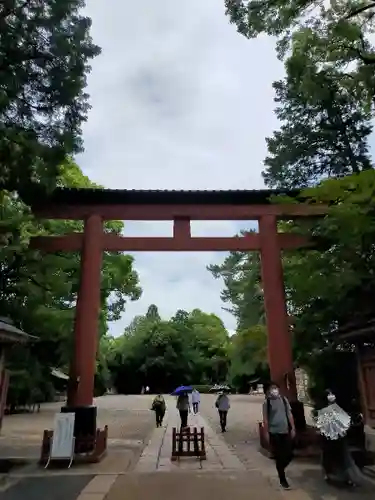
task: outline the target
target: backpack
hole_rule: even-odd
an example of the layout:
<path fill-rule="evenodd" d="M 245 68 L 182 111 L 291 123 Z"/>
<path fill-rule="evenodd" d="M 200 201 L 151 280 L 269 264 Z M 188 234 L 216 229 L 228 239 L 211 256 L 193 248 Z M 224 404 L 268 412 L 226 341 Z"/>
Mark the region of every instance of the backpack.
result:
<path fill-rule="evenodd" d="M 289 418 L 289 414 L 287 405 L 287 401 L 285 397 L 283 396 L 282 396 L 285 412 L 287 419 L 288 424 L 289 432 L 291 431 L 291 426 Z M 267 397 L 267 419 L 269 423 L 269 419 L 271 410 L 271 403 L 270 398 Z"/>
<path fill-rule="evenodd" d="M 153 409 L 162 409 L 162 406 L 163 408 L 165 403 L 164 399 L 162 399 L 158 397 L 157 396 L 154 400 L 152 405 Z"/>

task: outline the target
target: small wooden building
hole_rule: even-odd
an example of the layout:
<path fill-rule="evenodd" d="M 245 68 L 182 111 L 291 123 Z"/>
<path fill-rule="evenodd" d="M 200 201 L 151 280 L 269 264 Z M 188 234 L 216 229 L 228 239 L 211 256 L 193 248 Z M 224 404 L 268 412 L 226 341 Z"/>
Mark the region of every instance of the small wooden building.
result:
<path fill-rule="evenodd" d="M 37 339 L 37 338 L 29 335 L 14 326 L 13 322 L 7 318 L 0 317 L 0 431 L 6 405 L 9 382 L 9 373 L 5 366 L 6 356 L 7 351 L 12 345 L 16 344 L 29 342 Z"/>
<path fill-rule="evenodd" d="M 344 329 L 340 330 L 340 338 L 344 341 L 352 343 L 356 346 L 359 389 L 361 401 L 361 406 L 365 425 L 366 449 L 371 452 L 375 453 L 375 318 L 369 318 L 358 323 L 349 325 Z"/>
<path fill-rule="evenodd" d="M 67 389 L 69 382 L 69 376 L 61 371 L 60 369 L 56 368 L 52 368 L 51 371 L 51 375 L 53 379 L 53 384 L 56 391 L 56 400 L 61 401 L 65 401 L 67 396 Z"/>
<path fill-rule="evenodd" d="M 360 384 L 361 398 L 365 426 L 366 448 L 369 451 L 375 453 L 375 346 L 372 344 L 365 344 L 358 347 L 358 367 Z"/>

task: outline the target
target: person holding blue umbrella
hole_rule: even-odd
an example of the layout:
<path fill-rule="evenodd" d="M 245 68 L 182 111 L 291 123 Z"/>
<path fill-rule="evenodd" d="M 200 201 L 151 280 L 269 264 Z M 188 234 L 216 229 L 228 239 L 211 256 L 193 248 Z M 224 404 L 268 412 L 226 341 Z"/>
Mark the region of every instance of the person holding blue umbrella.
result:
<path fill-rule="evenodd" d="M 189 407 L 190 407 L 188 394 L 193 391 L 191 386 L 179 386 L 172 394 L 177 396 L 177 404 L 176 406 L 179 412 L 181 423 L 181 431 L 186 428 L 187 428 L 188 424 L 188 419 Z"/>

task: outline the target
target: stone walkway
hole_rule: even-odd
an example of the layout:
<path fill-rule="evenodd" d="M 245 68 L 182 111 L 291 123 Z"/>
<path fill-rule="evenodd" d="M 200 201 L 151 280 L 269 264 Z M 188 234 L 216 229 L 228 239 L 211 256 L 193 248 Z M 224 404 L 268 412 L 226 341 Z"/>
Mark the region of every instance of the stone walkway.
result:
<path fill-rule="evenodd" d="M 180 423 L 179 416 L 171 403 L 169 412 L 165 416 L 163 427 L 155 429 L 137 464 L 131 474 L 117 474 L 96 476 L 83 490 L 77 500 L 122 500 L 125 489 L 132 500 L 151 499 L 159 499 L 161 494 L 168 499 L 174 499 L 177 494 L 171 493 L 177 489 L 180 500 L 185 498 L 206 499 L 208 495 L 212 495 L 213 483 L 218 489 L 217 495 L 220 500 L 232 496 L 238 500 L 249 498 L 249 489 L 256 488 L 256 500 L 264 500 L 282 498 L 280 491 L 272 485 L 270 481 L 257 471 L 248 472 L 243 464 L 220 436 L 216 433 L 202 416 L 190 414 L 188 423 L 190 427 L 204 428 L 205 432 L 207 459 L 202 461 L 195 458 L 183 458 L 175 462 L 171 461 L 173 427 L 179 428 Z M 186 491 L 181 491 L 181 481 L 185 481 L 182 488 Z"/>
<path fill-rule="evenodd" d="M 190 414 L 188 423 L 191 427 L 204 428 L 205 432 L 207 460 L 201 461 L 195 458 L 182 458 L 178 461 L 174 462 L 170 460 L 171 456 L 172 442 L 172 433 L 173 427 L 179 428 L 180 422 L 177 411 L 172 409 L 169 415 L 166 415 L 164 427 L 155 430 L 149 443 L 144 450 L 136 467 L 134 472 L 170 472 L 199 470 L 210 471 L 236 470 L 245 471 L 244 465 L 230 449 L 222 438 L 216 434 L 201 415 L 194 415 Z"/>
<path fill-rule="evenodd" d="M 291 491 L 281 491 L 277 480 L 274 462 L 261 455 L 258 450 L 257 422 L 261 413 L 262 400 L 244 396 L 232 396 L 227 434 L 220 434 L 217 412 L 214 405 L 215 397 L 203 394 L 200 415 L 189 415 L 189 426 L 205 429 L 207 460 L 201 462 L 194 458 L 182 458 L 177 462 L 171 462 L 172 432 L 173 427 L 179 427 L 179 418 L 173 397 L 166 397 L 169 411 L 165 418 L 164 427 L 155 429 L 154 414 L 150 410 L 152 396 L 113 396 L 97 399 L 101 425 L 108 424 L 110 429 L 107 457 L 101 463 L 89 466 L 74 465 L 70 471 L 63 469 L 53 469 L 46 471 L 32 463 L 28 466 L 7 474 L 8 489 L 1 490 L 1 480 L 6 478 L 0 475 L 0 500 L 23 500 L 26 496 L 32 500 L 47 497 L 51 500 L 139 500 L 160 500 L 161 495 L 165 500 L 204 500 L 215 495 L 215 500 L 252 500 L 281 500 L 287 497 L 292 500 L 374 500 L 374 487 L 366 487 L 353 491 L 340 490 L 327 486 L 323 481 L 319 464 L 295 460 L 287 470 L 293 487 Z M 18 436 L 17 451 L 37 450 L 35 436 L 45 423 L 49 427 L 53 420 L 53 408 L 46 407 L 40 414 L 29 417 L 10 417 L 6 424 L 0 445 L 8 444 L 17 437 L 17 424 L 20 424 L 22 440 Z M 27 443 L 27 422 L 30 426 L 30 437 Z M 23 447 L 25 440 L 28 448 Z"/>
<path fill-rule="evenodd" d="M 179 428 L 180 423 L 177 411 L 173 403 L 169 405 L 170 411 L 166 416 L 163 427 L 155 430 L 152 436 L 132 474 L 119 475 L 112 484 L 105 498 L 107 500 L 123 500 L 125 490 L 127 497 L 133 500 L 158 500 L 162 497 L 166 500 L 192 500 L 205 500 L 211 496 L 218 500 L 225 500 L 232 498 L 239 500 L 251 499 L 258 500 L 279 500 L 283 499 L 283 493 L 270 482 L 259 470 L 247 471 L 243 464 L 225 442 L 211 427 L 201 415 L 194 415 L 190 414 L 188 423 L 190 427 L 204 428 L 207 459 L 202 461 L 195 458 L 183 458 L 175 462 L 170 461 L 172 448 L 172 433 L 173 427 Z M 78 500 L 102 500 L 102 497 L 89 497 L 85 490 Z"/>

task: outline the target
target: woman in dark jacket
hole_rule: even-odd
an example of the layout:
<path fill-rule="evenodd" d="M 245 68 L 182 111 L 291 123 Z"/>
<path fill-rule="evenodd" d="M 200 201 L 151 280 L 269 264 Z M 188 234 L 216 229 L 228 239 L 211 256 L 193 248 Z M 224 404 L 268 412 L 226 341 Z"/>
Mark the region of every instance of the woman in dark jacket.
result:
<path fill-rule="evenodd" d="M 166 404 L 164 398 L 162 394 L 159 394 L 154 398 L 151 409 L 156 412 L 155 413 L 156 421 L 156 426 L 161 428 L 166 409 Z"/>

